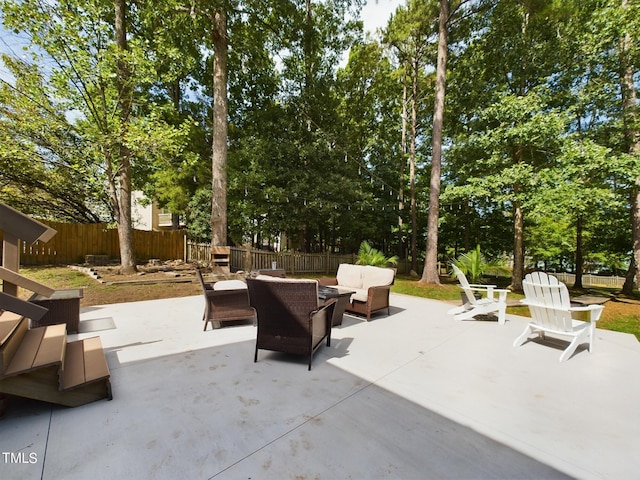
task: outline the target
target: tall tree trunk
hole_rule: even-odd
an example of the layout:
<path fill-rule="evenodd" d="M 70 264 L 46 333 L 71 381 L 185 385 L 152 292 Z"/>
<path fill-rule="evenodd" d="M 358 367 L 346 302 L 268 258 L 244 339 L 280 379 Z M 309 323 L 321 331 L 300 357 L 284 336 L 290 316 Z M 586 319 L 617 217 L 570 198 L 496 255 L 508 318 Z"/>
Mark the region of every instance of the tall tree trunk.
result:
<path fill-rule="evenodd" d="M 126 145 L 125 140 L 131 109 L 132 97 L 132 91 L 130 83 L 130 72 L 125 55 L 128 49 L 126 33 L 126 15 L 127 7 L 126 0 L 115 0 L 114 4 L 115 12 L 115 33 L 117 54 L 118 88 L 119 92 L 118 103 L 120 126 L 117 141 L 117 153 L 119 167 L 116 174 L 118 178 L 118 187 L 115 193 L 114 211 L 116 218 L 118 233 L 121 265 L 120 270 L 124 275 L 137 271 L 133 246 L 131 191 L 131 163 L 130 152 Z"/>
<path fill-rule="evenodd" d="M 624 125 L 624 134 L 628 152 L 632 155 L 640 154 L 640 132 L 638 128 L 637 116 L 636 93 L 633 78 L 633 64 L 630 57 L 633 39 L 626 32 L 622 39 L 620 56 L 622 69 L 621 78 L 622 101 Z M 630 195 L 632 238 L 632 252 L 636 268 L 640 265 L 640 176 L 631 187 Z M 640 275 L 636 270 L 635 288 L 640 290 Z M 622 9 L 628 9 L 628 0 L 622 0 Z M 623 293 L 628 294 L 632 293 L 625 282 Z"/>
<path fill-rule="evenodd" d="M 412 77 L 411 139 L 410 146 L 410 198 L 411 220 L 411 228 L 412 232 L 411 239 L 411 272 L 417 272 L 417 214 L 416 174 L 416 149 L 417 127 L 418 85 L 418 76 L 419 62 L 416 55 L 413 66 Z"/>
<path fill-rule="evenodd" d="M 637 267 L 635 262 L 635 258 L 632 254 L 629 267 L 626 275 L 624 285 L 623 283 L 622 293 L 629 295 L 632 294 L 635 286 L 634 277 L 638 274 Z"/>
<path fill-rule="evenodd" d="M 227 116 L 228 109 L 227 102 L 227 67 L 228 45 L 226 12 L 221 8 L 212 14 L 212 37 L 214 49 L 213 86 L 213 135 L 212 146 L 213 150 L 212 157 L 212 210 L 211 214 L 212 246 L 227 246 L 227 139 L 228 135 Z"/>
<path fill-rule="evenodd" d="M 407 82 L 406 75 L 404 75 L 403 84 L 402 122 L 401 156 L 400 170 L 399 174 L 400 186 L 399 190 L 398 219 L 398 245 L 397 254 L 400 259 L 404 258 L 405 252 L 403 237 L 403 222 L 404 200 L 404 179 L 407 156 L 407 100 L 408 95 L 407 88 Z"/>
<path fill-rule="evenodd" d="M 522 189 L 520 185 L 514 183 L 513 188 L 514 239 L 512 280 L 509 288 L 514 291 L 519 292 L 523 292 L 522 282 L 524 275 L 524 260 L 525 256 L 524 249 L 524 215 L 521 203 L 519 199 Z M 524 73 L 527 66 L 524 60 L 521 66 L 522 71 L 519 89 L 518 96 L 523 97 L 527 92 L 527 86 L 526 77 Z M 523 15 L 521 34 L 524 39 L 526 37 L 530 13 L 526 10 Z M 519 164 L 524 163 L 524 146 L 520 144 L 517 148 L 515 155 L 515 162 Z"/>
<path fill-rule="evenodd" d="M 632 220 L 631 218 L 632 227 L 633 249 L 632 254 L 633 260 L 631 263 L 630 268 L 635 265 L 635 284 L 633 281 L 629 282 L 636 290 L 640 290 L 640 273 L 638 270 L 638 265 L 640 265 L 640 179 L 638 179 L 634 190 L 632 193 L 631 210 Z M 631 294 L 633 289 L 625 288 L 622 293 Z"/>
<path fill-rule="evenodd" d="M 438 49 L 436 73 L 436 85 L 432 140 L 432 161 L 430 185 L 429 207 L 427 229 L 427 239 L 425 263 L 421 283 L 440 284 L 437 262 L 438 239 L 439 205 L 443 130 L 446 78 L 447 53 L 448 48 L 447 25 L 449 14 L 449 0 L 440 0 Z"/>
<path fill-rule="evenodd" d="M 582 280 L 583 276 L 583 267 L 584 263 L 583 254 L 583 219 L 582 215 L 578 214 L 576 222 L 576 242 L 575 265 L 575 280 L 573 288 L 578 289 L 583 289 L 583 284 Z"/>
<path fill-rule="evenodd" d="M 522 280 L 524 276 L 524 216 L 522 208 L 519 201 L 514 201 L 514 260 L 511 285 L 508 287 L 514 291 L 520 292 L 523 290 L 522 285 Z"/>

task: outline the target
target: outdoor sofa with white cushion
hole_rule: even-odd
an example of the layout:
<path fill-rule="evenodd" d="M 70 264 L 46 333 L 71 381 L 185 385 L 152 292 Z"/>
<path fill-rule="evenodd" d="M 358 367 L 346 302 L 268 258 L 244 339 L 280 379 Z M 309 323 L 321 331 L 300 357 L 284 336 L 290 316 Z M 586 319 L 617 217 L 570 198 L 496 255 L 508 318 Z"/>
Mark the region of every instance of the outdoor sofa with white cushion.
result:
<path fill-rule="evenodd" d="M 394 282 L 396 270 L 392 268 L 387 268 L 361 265 L 345 264 L 340 264 L 335 278 L 319 278 L 319 284 L 327 286 L 336 286 L 354 291 L 346 308 L 347 312 L 356 313 L 366 316 L 366 320 L 369 321 L 372 313 L 386 309 L 389 316 L 389 299 L 390 289 Z"/>

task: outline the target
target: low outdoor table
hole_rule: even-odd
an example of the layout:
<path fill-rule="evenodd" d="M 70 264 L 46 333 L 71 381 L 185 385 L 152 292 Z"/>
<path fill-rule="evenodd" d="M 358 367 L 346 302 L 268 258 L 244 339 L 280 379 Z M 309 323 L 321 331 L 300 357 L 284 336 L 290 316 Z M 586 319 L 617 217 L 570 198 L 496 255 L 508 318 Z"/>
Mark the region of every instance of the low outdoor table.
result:
<path fill-rule="evenodd" d="M 327 301 L 335 298 L 336 302 L 334 307 L 332 319 L 332 326 L 341 325 L 345 310 L 350 298 L 354 291 L 338 287 L 318 286 L 318 295 L 319 299 L 326 303 Z"/>
<path fill-rule="evenodd" d="M 66 323 L 68 333 L 77 333 L 79 329 L 80 311 L 80 299 L 83 298 L 83 289 L 69 289 L 67 290 L 56 290 L 49 298 L 38 294 L 33 294 L 29 301 L 33 303 L 41 306 L 49 310 L 42 318 L 37 321 L 31 320 L 31 328 L 35 328 L 45 326 Z"/>

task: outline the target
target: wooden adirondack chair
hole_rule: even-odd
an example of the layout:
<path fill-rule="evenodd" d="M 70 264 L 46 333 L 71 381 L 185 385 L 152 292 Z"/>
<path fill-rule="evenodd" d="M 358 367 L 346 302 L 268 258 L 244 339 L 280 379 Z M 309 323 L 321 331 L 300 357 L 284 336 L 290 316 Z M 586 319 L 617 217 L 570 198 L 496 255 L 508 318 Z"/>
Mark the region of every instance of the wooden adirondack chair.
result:
<path fill-rule="evenodd" d="M 593 352 L 593 347 L 596 323 L 604 309 L 603 305 L 593 305 L 577 307 L 571 307 L 569 294 L 566 285 L 553 276 L 542 272 L 534 272 L 527 275 L 523 281 L 523 286 L 525 297 L 521 302 L 529 306 L 532 320 L 528 324 L 526 329 L 514 342 L 514 348 L 526 342 L 531 334 L 536 333 L 543 339 L 546 333 L 563 337 L 569 337 L 571 341 L 560 357 L 560 362 L 565 361 L 574 353 L 578 345 L 585 342 L 589 342 L 589 351 Z M 577 315 L 586 316 L 587 321 L 576 319 Z"/>
<path fill-rule="evenodd" d="M 462 271 L 454 265 L 451 265 L 467 300 L 465 301 L 463 305 L 449 310 L 447 314 L 454 315 L 455 320 L 464 320 L 472 318 L 479 315 L 497 312 L 499 324 L 505 324 L 506 308 L 506 301 L 508 290 L 504 289 L 497 289 L 495 285 L 488 285 L 470 284 Z M 476 299 L 474 292 L 483 292 L 486 296 L 480 299 Z M 498 297 L 493 296 L 497 293 Z"/>

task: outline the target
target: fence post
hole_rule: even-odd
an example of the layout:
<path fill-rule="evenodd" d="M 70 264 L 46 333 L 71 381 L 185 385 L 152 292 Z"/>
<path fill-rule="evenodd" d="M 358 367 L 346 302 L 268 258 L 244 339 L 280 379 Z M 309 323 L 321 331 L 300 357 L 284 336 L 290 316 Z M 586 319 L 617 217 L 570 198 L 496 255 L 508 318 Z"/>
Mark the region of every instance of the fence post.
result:
<path fill-rule="evenodd" d="M 246 243 L 244 244 L 243 261 L 243 270 L 246 272 L 251 272 L 252 270 L 252 256 L 251 247 L 252 247 L 251 243 Z"/>

